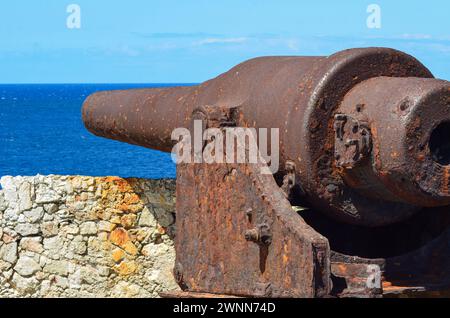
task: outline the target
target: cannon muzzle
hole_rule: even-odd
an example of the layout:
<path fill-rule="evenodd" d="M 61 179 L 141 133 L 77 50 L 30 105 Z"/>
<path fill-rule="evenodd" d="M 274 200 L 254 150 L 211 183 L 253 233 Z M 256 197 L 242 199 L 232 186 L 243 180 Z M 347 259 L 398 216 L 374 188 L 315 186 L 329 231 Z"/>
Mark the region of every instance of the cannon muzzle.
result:
<path fill-rule="evenodd" d="M 124 90 L 95 93 L 87 98 L 83 107 L 83 119 L 87 129 L 96 135 L 167 152 L 171 150 L 175 142 L 170 136 L 174 128 L 190 126 L 193 110 L 204 106 L 213 107 L 240 108 L 242 112 L 242 124 L 247 127 L 264 128 L 279 128 L 281 173 L 285 173 L 285 164 L 290 163 L 295 171 L 295 181 L 303 190 L 303 196 L 311 205 L 341 221 L 375 227 L 402 221 L 423 207 L 450 206 L 450 83 L 434 78 L 428 69 L 413 57 L 395 50 L 385 48 L 348 49 L 327 57 L 301 57 L 293 56 L 256 58 L 242 63 L 216 78 L 196 86 Z"/>

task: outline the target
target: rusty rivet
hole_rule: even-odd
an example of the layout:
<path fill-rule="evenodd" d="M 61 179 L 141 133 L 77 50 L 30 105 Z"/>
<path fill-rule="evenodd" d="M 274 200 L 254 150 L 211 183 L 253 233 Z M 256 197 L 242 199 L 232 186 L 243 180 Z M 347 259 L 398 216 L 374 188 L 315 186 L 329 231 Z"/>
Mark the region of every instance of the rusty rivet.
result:
<path fill-rule="evenodd" d="M 258 229 L 254 228 L 253 229 L 247 230 L 244 235 L 246 240 L 248 241 L 257 242 L 259 241 L 259 233 Z"/>
<path fill-rule="evenodd" d="M 411 102 L 407 99 L 405 100 L 403 100 L 400 105 L 400 110 L 403 111 L 407 110 L 410 106 Z"/>
<path fill-rule="evenodd" d="M 257 227 L 246 231 L 244 235 L 245 239 L 248 241 L 254 242 L 259 244 L 261 243 L 265 245 L 270 245 L 272 241 L 272 236 L 270 232 L 270 227 L 266 224 L 262 224 L 257 226 Z"/>

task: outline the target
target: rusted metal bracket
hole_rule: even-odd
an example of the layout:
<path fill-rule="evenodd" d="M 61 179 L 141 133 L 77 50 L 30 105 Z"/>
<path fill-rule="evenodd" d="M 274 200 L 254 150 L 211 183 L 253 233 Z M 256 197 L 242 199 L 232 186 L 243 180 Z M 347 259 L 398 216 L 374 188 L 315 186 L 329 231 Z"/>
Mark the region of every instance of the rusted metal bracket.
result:
<path fill-rule="evenodd" d="M 177 168 L 177 213 L 176 258 L 175 275 L 183 288 L 190 292 L 221 294 L 260 297 L 319 297 L 328 295 L 331 289 L 330 272 L 330 251 L 327 239 L 308 226 L 299 215 L 295 214 L 284 193 L 276 183 L 272 175 L 260 174 L 263 163 L 253 164 L 180 164 Z M 207 123 L 219 123 L 208 116 Z"/>
<path fill-rule="evenodd" d="M 335 156 L 336 166 L 348 169 L 352 169 L 357 164 L 369 156 L 372 146 L 372 140 L 370 130 L 366 124 L 364 124 L 348 115 L 342 114 L 337 114 L 334 119 L 335 139 Z"/>

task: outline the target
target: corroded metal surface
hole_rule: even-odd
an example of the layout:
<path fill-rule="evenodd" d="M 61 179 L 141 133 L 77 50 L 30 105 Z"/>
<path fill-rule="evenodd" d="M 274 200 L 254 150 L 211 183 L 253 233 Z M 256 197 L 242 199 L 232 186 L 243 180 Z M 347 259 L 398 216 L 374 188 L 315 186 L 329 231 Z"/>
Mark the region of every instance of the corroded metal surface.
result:
<path fill-rule="evenodd" d="M 449 186 L 450 166 L 442 165 L 432 156 L 428 145 L 431 134 L 438 124 L 450 120 L 450 82 L 432 79 L 414 78 L 401 79 L 395 78 L 378 77 L 366 81 L 356 86 L 345 97 L 338 111 L 366 124 L 368 133 L 370 132 L 373 145 L 373 158 L 345 171 L 345 181 L 353 188 L 362 192 L 365 196 L 383 200 L 388 200 L 425 207 L 450 205 Z M 450 136 L 443 136 L 440 144 L 445 145 Z M 348 127 L 349 131 L 354 127 Z"/>
<path fill-rule="evenodd" d="M 436 122 L 450 116 L 447 107 L 449 82 L 434 80 L 430 72 L 413 57 L 394 50 L 381 48 L 345 50 L 329 57 L 266 57 L 253 59 L 243 63 L 214 79 L 197 86 L 159 89 L 144 89 L 95 93 L 88 98 L 83 109 L 83 118 L 88 129 L 95 134 L 164 151 L 170 151 L 175 142 L 171 138 L 172 129 L 179 127 L 189 127 L 193 110 L 202 106 L 217 107 L 241 107 L 246 127 L 280 128 L 280 161 L 283 169 L 289 161 L 296 166 L 296 183 L 300 184 L 305 193 L 306 200 L 313 206 L 343 221 L 370 226 L 379 226 L 400 221 L 414 213 L 422 206 L 449 204 L 450 200 L 445 177 L 450 175 L 447 170 L 430 163 L 422 163 L 421 171 L 427 171 L 426 175 L 413 174 L 411 169 L 397 170 L 397 161 L 407 162 L 413 155 L 419 162 L 422 156 L 428 157 L 428 145 L 423 144 Z M 339 150 L 335 137 L 335 114 L 339 114 L 338 107 L 342 100 L 344 109 L 352 108 L 351 116 L 358 107 L 373 120 L 368 123 L 367 132 L 375 141 L 375 149 L 368 148 L 355 165 L 365 157 L 367 168 L 374 164 L 378 177 L 360 169 L 341 171 L 344 155 L 335 163 L 335 150 Z M 380 144 L 389 146 L 390 133 L 396 133 L 400 128 L 409 131 L 409 142 L 420 139 L 421 150 L 414 147 L 409 155 L 399 150 L 394 152 L 381 151 Z M 360 176 L 367 177 L 367 184 L 377 180 L 371 187 L 354 182 Z M 427 123 L 405 120 L 412 117 L 429 119 Z M 420 101 L 415 103 L 405 98 L 411 93 Z M 355 146 L 347 145 L 342 141 L 343 147 L 350 148 L 350 157 Z M 386 134 L 380 127 L 389 124 L 390 130 L 386 127 Z M 382 103 L 391 97 L 396 100 L 389 103 Z M 396 113 L 397 119 L 390 116 L 391 112 Z M 434 107 L 425 107 L 432 101 Z M 355 179 L 348 175 L 359 174 Z M 422 85 L 428 89 L 417 90 Z M 435 180 L 435 174 L 442 175 Z M 378 191 L 371 191 L 375 186 Z"/>
<path fill-rule="evenodd" d="M 247 296 L 272 297 L 319 297 L 327 295 L 330 290 L 329 249 L 327 240 L 308 226 L 299 216 L 294 213 L 288 201 L 271 176 L 259 174 L 259 167 L 254 165 L 218 164 L 211 165 L 199 164 L 180 165 L 177 175 L 178 180 L 183 180 L 177 184 L 177 223 L 176 248 L 177 254 L 175 272 L 181 286 L 190 291 Z"/>
<path fill-rule="evenodd" d="M 263 163 L 249 163 L 248 159 L 243 163 L 197 163 L 182 163 L 177 166 L 177 232 L 175 244 L 177 254 L 174 275 L 182 288 L 191 292 L 261 297 L 323 297 L 329 294 L 331 289 L 330 270 L 330 251 L 327 239 L 315 231 L 298 215 L 294 213 L 285 193 L 277 184 L 272 175 L 260 173 L 267 164 Z M 215 128 L 224 132 L 228 125 L 239 127 L 243 118 L 239 109 L 231 108 L 206 108 L 201 109 L 205 128 Z M 198 110 L 194 110 L 194 118 L 198 116 Z M 234 147 L 234 155 L 239 150 Z"/>
<path fill-rule="evenodd" d="M 194 119 L 203 119 L 203 128 L 235 126 L 261 128 L 278 128 L 280 133 L 280 171 L 274 175 L 262 175 L 257 171 L 263 164 L 179 164 L 177 168 L 177 261 L 174 272 L 181 287 L 191 292 L 247 296 L 322 297 L 331 294 L 340 297 L 377 297 L 386 294 L 445 291 L 449 288 L 449 245 L 447 217 L 433 210 L 442 206 L 446 215 L 450 201 L 450 82 L 435 79 L 426 67 L 409 55 L 387 48 L 369 48 L 342 51 L 328 57 L 267 57 L 252 59 L 205 83 L 189 87 L 102 92 L 91 95 L 83 105 L 83 119 L 87 128 L 96 135 L 169 152 L 176 141 L 170 139 L 173 128 L 190 128 Z M 379 288 L 366 288 L 367 265 L 380 265 L 383 283 Z M 417 245 L 411 233 L 425 235 L 424 225 L 435 217 L 445 225 Z M 298 216 L 290 206 L 297 200 L 322 213 Z M 405 246 L 393 248 L 399 242 L 376 234 L 396 233 L 400 225 L 408 224 L 398 236 Z M 353 235 L 351 242 L 342 242 L 347 235 Z"/>

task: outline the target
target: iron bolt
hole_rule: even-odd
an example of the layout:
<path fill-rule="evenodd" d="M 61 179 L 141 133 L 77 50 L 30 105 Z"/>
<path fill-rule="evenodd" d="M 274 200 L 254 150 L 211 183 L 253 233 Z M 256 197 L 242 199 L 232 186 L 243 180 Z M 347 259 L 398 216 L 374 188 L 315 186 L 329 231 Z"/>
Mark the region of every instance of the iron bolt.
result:
<path fill-rule="evenodd" d="M 272 241 L 272 237 L 270 233 L 270 229 L 267 225 L 263 224 L 264 225 L 260 225 L 256 228 L 251 229 L 246 231 L 244 235 L 247 241 L 251 241 L 257 243 L 261 243 L 265 245 L 270 245 Z"/>
<path fill-rule="evenodd" d="M 258 242 L 260 237 L 259 232 L 259 230 L 255 228 L 251 229 L 246 231 L 244 236 L 247 241 Z"/>

